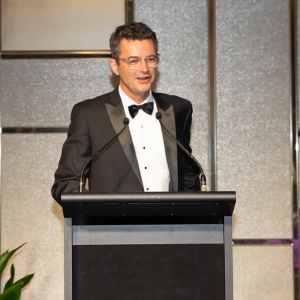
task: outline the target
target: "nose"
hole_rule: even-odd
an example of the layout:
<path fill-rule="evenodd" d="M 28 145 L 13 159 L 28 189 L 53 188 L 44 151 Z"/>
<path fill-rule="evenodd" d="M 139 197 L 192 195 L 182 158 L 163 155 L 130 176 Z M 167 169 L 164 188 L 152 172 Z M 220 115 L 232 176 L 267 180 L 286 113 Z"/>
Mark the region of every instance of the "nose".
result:
<path fill-rule="evenodd" d="M 139 70 L 141 72 L 147 73 L 149 70 L 148 66 L 145 60 L 141 60 Z"/>

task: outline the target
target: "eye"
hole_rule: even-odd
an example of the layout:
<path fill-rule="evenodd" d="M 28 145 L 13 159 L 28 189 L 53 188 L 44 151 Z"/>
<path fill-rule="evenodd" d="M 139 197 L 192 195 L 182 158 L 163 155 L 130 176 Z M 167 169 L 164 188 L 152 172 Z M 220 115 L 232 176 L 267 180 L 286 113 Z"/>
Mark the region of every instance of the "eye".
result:
<path fill-rule="evenodd" d="M 148 62 L 153 63 L 157 61 L 157 58 L 152 56 L 150 57 L 148 57 L 147 60 Z"/>
<path fill-rule="evenodd" d="M 129 64 L 133 65 L 138 63 L 140 61 L 138 59 L 132 58 L 130 60 L 129 58 L 129 62 L 128 60 Z"/>

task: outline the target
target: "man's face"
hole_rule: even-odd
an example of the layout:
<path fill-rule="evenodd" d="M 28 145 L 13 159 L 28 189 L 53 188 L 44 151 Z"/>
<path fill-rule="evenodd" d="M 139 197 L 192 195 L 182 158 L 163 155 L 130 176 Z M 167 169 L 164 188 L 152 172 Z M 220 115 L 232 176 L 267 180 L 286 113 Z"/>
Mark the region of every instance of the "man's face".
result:
<path fill-rule="evenodd" d="M 111 59 L 110 62 L 111 67 L 114 73 L 120 76 L 120 85 L 124 93 L 128 96 L 133 100 L 139 104 L 148 97 L 151 86 L 156 74 L 156 68 L 149 68 L 146 62 L 144 61 L 141 62 L 139 69 L 135 70 L 131 70 L 125 61 L 119 59 L 119 66 L 114 59 Z M 130 57 L 137 57 L 143 60 L 149 56 L 157 54 L 155 50 L 154 44 L 152 40 L 130 40 L 122 39 L 120 45 L 120 49 L 121 51 L 119 57 L 127 59 Z"/>

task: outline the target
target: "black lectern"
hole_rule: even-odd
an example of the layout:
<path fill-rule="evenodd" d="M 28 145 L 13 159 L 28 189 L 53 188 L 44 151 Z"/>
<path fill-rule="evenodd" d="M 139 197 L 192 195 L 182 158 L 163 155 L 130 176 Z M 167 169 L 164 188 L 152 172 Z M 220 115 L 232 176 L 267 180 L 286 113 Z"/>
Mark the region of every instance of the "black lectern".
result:
<path fill-rule="evenodd" d="M 106 300 L 121 300 L 125 299 L 142 300 L 216 300 L 233 300 L 232 232 L 232 215 L 236 200 L 235 192 L 197 192 L 187 193 L 180 192 L 176 193 L 147 193 L 109 194 L 75 193 L 62 195 L 62 204 L 64 216 L 64 229 L 65 249 L 64 260 L 65 300 L 101 299 Z"/>

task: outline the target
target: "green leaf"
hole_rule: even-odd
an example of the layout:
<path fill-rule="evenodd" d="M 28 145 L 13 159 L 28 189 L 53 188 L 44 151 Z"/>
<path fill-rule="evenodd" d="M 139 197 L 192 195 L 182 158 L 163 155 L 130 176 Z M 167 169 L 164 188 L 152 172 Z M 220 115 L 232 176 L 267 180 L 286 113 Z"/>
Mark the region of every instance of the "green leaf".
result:
<path fill-rule="evenodd" d="M 9 287 L 13 285 L 13 282 L 15 273 L 15 269 L 13 263 L 11 266 L 11 275 L 10 279 L 6 282 L 4 289 L 5 292 Z"/>
<path fill-rule="evenodd" d="M 8 250 L 0 256 L 0 275 L 1 275 L 8 262 L 8 261 L 15 252 L 19 249 L 25 244 L 27 243 L 24 243 L 24 244 L 13 250 L 9 252 L 8 251 Z"/>
<path fill-rule="evenodd" d="M 7 289 L 4 293 L 0 295 L 0 300 L 19 300 L 21 295 L 22 282 L 18 282 L 20 283 L 16 283 Z"/>
<path fill-rule="evenodd" d="M 33 278 L 34 274 L 29 274 L 31 275 L 28 275 L 17 281 L 15 284 L 22 283 L 22 288 L 26 286 L 31 280 Z"/>

